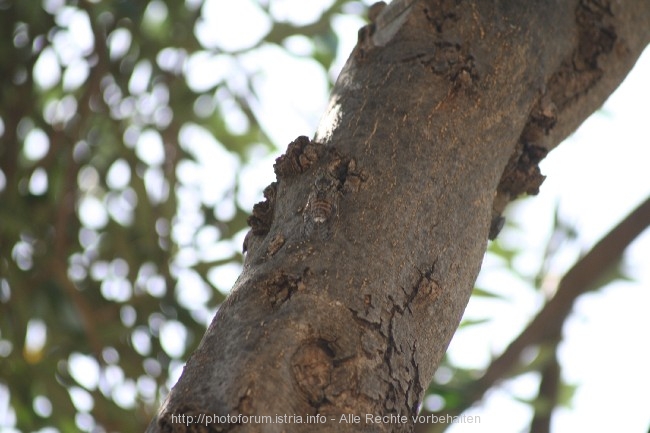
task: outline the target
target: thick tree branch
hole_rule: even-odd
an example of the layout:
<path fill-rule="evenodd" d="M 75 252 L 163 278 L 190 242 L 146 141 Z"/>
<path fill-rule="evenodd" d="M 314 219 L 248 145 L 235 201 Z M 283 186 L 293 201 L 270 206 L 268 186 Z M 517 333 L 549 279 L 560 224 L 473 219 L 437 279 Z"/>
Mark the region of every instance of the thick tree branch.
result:
<path fill-rule="evenodd" d="M 534 192 L 542 179 L 536 164 L 552 146 L 530 139 L 530 124 L 540 117 L 544 137 L 557 125 L 577 125 L 601 105 L 606 91 L 599 97 L 591 96 L 602 80 L 619 83 L 650 38 L 650 31 L 637 16 L 650 16 L 650 5 L 640 0 L 628 2 L 624 14 L 610 8 L 605 18 L 590 13 L 591 2 L 570 1 L 523 3 L 518 1 L 453 3 L 422 0 L 387 6 L 372 23 L 359 32 L 359 42 L 340 75 L 314 141 L 302 137 L 293 142 L 275 165 L 277 180 L 265 190 L 266 201 L 255 206 L 245 247 L 248 251 L 243 272 L 227 301 L 223 304 L 150 431 L 182 431 L 177 415 L 281 415 L 322 416 L 328 421 L 318 424 L 268 424 L 269 431 L 412 431 L 410 416 L 416 414 L 425 390 L 461 318 L 482 261 L 491 224 L 508 201 L 523 192 Z M 557 114 L 544 102 L 557 71 L 576 73 L 586 68 L 590 82 L 557 107 Z M 615 38 L 614 48 L 600 41 L 594 54 L 581 48 L 581 29 L 598 28 L 606 22 L 609 34 L 628 35 L 620 28 L 634 23 L 640 38 Z M 260 431 L 259 424 L 218 419 L 207 426 L 212 431 Z M 377 424 L 366 421 L 365 414 L 406 416 L 407 422 Z M 361 423 L 340 423 L 340 415 L 355 414 L 364 417 Z M 604 68 L 610 62 L 622 62 L 627 68 Z"/>

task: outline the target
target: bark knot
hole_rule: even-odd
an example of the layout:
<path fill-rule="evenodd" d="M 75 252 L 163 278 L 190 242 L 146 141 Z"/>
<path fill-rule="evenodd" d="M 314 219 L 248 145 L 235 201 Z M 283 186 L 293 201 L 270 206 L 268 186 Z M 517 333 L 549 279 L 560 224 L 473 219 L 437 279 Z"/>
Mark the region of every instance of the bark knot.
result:
<path fill-rule="evenodd" d="M 312 406 L 317 407 L 325 400 L 325 390 L 329 385 L 331 381 L 331 375 L 334 368 L 334 354 L 327 341 L 320 339 L 300 346 L 292 358 L 292 370 L 295 383 L 297 387 L 303 395 Z"/>
<path fill-rule="evenodd" d="M 276 159 L 274 166 L 274 170 L 278 179 L 289 178 L 306 171 L 319 159 L 322 147 L 305 136 L 300 136 L 289 144 L 285 153 Z"/>

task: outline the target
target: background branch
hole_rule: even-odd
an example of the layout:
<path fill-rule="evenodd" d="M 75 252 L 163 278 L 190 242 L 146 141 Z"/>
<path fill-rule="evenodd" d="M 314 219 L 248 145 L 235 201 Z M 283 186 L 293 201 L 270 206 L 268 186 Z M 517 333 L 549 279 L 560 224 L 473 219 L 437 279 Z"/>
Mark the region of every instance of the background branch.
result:
<path fill-rule="evenodd" d="M 465 396 L 464 402 L 448 414 L 458 415 L 482 398 L 486 391 L 508 375 L 517 364 L 524 349 L 531 346 L 548 342 L 553 343 L 559 340 L 564 323 L 570 313 L 576 299 L 581 295 L 595 288 L 594 286 L 605 272 L 617 264 L 626 248 L 650 225 L 650 198 L 648 198 L 599 242 L 580 260 L 569 270 L 559 284 L 556 294 L 500 356 L 491 363 L 481 378 L 477 380 Z M 436 425 L 434 430 L 427 429 L 428 426 L 417 424 L 415 431 L 443 431 L 443 424 Z"/>

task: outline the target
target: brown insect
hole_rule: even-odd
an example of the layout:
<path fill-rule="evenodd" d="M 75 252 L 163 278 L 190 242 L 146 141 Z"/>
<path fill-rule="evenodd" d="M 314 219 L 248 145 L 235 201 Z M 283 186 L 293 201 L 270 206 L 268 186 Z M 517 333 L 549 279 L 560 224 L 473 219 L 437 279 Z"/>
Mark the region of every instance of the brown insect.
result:
<path fill-rule="evenodd" d="M 318 233 L 322 239 L 326 239 L 330 237 L 329 224 L 332 217 L 338 215 L 338 201 L 340 194 L 337 188 L 334 180 L 330 179 L 326 176 L 322 176 L 317 178 L 314 184 L 314 189 L 311 193 L 304 210 L 303 217 L 304 225 L 303 232 L 307 237 L 311 236 L 314 232 Z"/>

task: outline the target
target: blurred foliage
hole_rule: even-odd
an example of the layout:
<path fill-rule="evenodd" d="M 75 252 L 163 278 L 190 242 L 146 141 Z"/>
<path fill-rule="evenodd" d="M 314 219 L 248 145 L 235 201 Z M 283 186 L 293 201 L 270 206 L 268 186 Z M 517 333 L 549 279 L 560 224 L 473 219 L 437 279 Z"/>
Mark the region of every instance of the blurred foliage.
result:
<path fill-rule="evenodd" d="M 237 173 L 254 155 L 267 154 L 276 147 L 258 120 L 259 97 L 253 80 L 262 72 L 260 66 L 243 66 L 245 56 L 272 45 L 284 49 L 285 41 L 300 34 L 311 38 L 311 56 L 326 71 L 331 68 L 339 47 L 330 18 L 345 11 L 364 12 L 364 4 L 348 1 L 331 2 L 311 23 L 294 23 L 273 18 L 274 1 L 253 5 L 270 23 L 269 31 L 247 49 L 227 50 L 205 36 L 220 32 L 209 23 L 225 6 L 214 1 L 45 0 L 41 1 L 0 0 L 0 405 L 0 426 L 29 432 L 51 426 L 60 431 L 143 431 L 225 296 L 213 272 L 222 268 L 232 272 L 242 264 L 241 247 L 250 205 L 238 197 Z"/>

